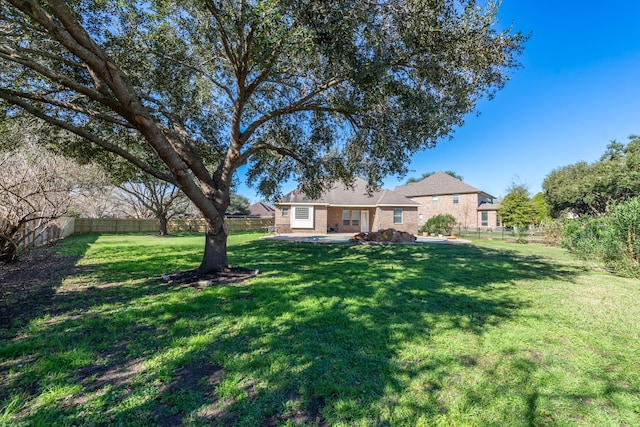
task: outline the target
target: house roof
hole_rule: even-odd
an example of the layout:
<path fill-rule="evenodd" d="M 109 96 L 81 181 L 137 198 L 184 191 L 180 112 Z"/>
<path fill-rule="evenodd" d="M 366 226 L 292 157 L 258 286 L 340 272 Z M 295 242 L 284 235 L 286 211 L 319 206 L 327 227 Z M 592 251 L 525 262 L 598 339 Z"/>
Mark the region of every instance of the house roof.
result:
<path fill-rule="evenodd" d="M 266 217 L 270 218 L 275 215 L 275 211 L 272 207 L 261 202 L 252 204 L 248 208 L 251 215 L 256 215 L 260 217 Z"/>
<path fill-rule="evenodd" d="M 437 172 L 418 182 L 412 183 L 402 186 L 396 186 L 395 191 L 408 197 L 452 194 L 482 193 L 486 194 L 480 190 L 444 172 Z M 487 195 L 493 198 L 493 196 Z"/>
<path fill-rule="evenodd" d="M 500 203 L 498 202 L 495 203 L 481 202 L 477 209 L 479 211 L 496 211 L 500 209 Z"/>
<path fill-rule="evenodd" d="M 419 204 L 396 192 L 389 190 L 383 189 L 375 191 L 370 195 L 367 194 L 367 182 L 360 178 L 355 178 L 353 188 L 349 188 L 341 183 L 337 184 L 319 198 L 314 200 L 308 198 L 297 189 L 290 192 L 283 196 L 276 204 L 314 204 L 332 206 L 390 206 L 417 207 Z"/>

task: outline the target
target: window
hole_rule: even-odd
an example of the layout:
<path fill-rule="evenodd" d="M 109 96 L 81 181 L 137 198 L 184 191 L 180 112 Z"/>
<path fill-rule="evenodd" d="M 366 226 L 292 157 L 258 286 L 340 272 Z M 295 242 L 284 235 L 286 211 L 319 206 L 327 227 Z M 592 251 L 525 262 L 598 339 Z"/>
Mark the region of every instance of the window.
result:
<path fill-rule="evenodd" d="M 343 210 L 342 213 L 342 225 L 345 226 L 353 225 L 354 226 L 359 226 L 360 224 L 360 211 L 358 210 Z"/>
<path fill-rule="evenodd" d="M 401 209 L 394 209 L 393 212 L 393 223 L 396 224 L 402 224 L 403 222 L 403 210 Z"/>
<path fill-rule="evenodd" d="M 295 211 L 295 219 L 298 220 L 308 220 L 310 217 L 310 208 L 308 207 L 296 207 L 294 213 Z"/>
<path fill-rule="evenodd" d="M 350 224 L 350 211 L 348 210 L 343 210 L 342 213 L 342 225 L 345 226 L 349 226 Z"/>
<path fill-rule="evenodd" d="M 488 212 L 484 211 L 485 212 L 481 212 L 481 225 L 486 227 L 487 225 L 488 227 Z"/>
<path fill-rule="evenodd" d="M 288 217 L 289 215 L 289 207 L 283 207 L 281 210 L 283 218 L 284 217 Z"/>
<path fill-rule="evenodd" d="M 291 209 L 293 210 L 293 217 L 291 220 L 291 228 L 313 228 L 313 206 L 295 206 Z"/>
<path fill-rule="evenodd" d="M 496 227 L 500 227 L 501 225 L 500 217 L 498 216 L 496 216 Z"/>
<path fill-rule="evenodd" d="M 439 196 L 436 195 L 432 196 L 432 205 L 438 205 L 438 197 Z"/>
<path fill-rule="evenodd" d="M 419 214 L 418 220 L 418 224 L 421 225 L 425 222 L 424 221 L 423 214 Z"/>
<path fill-rule="evenodd" d="M 360 224 L 360 211 L 358 210 L 352 210 L 351 213 L 351 225 L 355 226 L 359 226 Z"/>
<path fill-rule="evenodd" d="M 453 194 L 453 204 L 459 204 L 459 194 Z"/>

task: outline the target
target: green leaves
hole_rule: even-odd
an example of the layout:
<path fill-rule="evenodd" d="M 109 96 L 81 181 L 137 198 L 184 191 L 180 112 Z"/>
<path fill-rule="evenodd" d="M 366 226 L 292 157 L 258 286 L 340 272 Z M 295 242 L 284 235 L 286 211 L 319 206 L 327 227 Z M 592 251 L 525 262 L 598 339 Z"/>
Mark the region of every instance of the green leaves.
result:
<path fill-rule="evenodd" d="M 509 190 L 509 192 L 501 202 L 498 213 L 504 226 L 511 227 L 527 227 L 535 222 L 537 213 L 536 206 L 539 205 L 534 205 L 529 197 L 528 188 L 524 185 L 514 185 Z"/>
<path fill-rule="evenodd" d="M 189 2 L 158 0 L 143 4 L 133 0 L 95 2 L 79 1 L 71 4 L 80 24 L 97 47 L 123 74 L 133 91 L 125 96 L 140 100 L 153 120 L 168 131 L 175 144 L 197 146 L 195 163 L 202 161 L 215 170 L 226 164 L 232 174 L 240 164 L 224 161 L 228 146 L 235 145 L 252 168 L 264 167 L 264 155 L 278 157 L 288 152 L 300 167 L 293 170 L 294 177 L 318 182 L 342 177 L 325 175 L 338 170 L 380 181 L 387 174 L 401 172 L 411 153 L 433 145 L 474 108 L 475 101 L 502 86 L 526 38 L 519 33 L 497 32 L 494 6 L 480 8 L 465 0 L 459 6 L 450 1 L 366 4 L 345 0 L 300 2 L 269 0 L 251 2 L 213 1 Z M 31 63 L 17 62 L 6 51 L 1 60 L 16 72 L 4 82 L 16 89 L 50 91 L 65 105 L 45 96 L 33 101 L 22 95 L 22 101 L 46 110 L 48 115 L 120 146 L 137 159 L 141 147 L 154 156 L 158 143 L 141 140 L 136 153 L 108 136 L 108 129 L 137 128 L 128 105 L 106 102 L 98 93 L 123 99 L 100 77 L 104 71 L 74 52 L 94 49 L 88 40 L 70 51 L 60 38 L 37 24 L 20 27 L 22 36 L 34 35 L 30 53 L 22 52 Z M 323 163 L 337 151 L 342 153 L 343 166 L 308 174 L 303 170 Z M 5 5 L 2 11 L 20 25 L 28 20 L 16 7 Z M 4 36 L 2 45 L 16 48 L 18 40 Z M 313 160 L 302 163 L 296 157 L 303 157 L 313 152 Z M 38 72 L 38 64 L 53 71 L 49 75 Z M 60 79 L 80 83 L 72 88 Z M 60 14 L 51 17 L 60 26 Z M 276 138 L 288 132 L 292 138 Z"/>
<path fill-rule="evenodd" d="M 449 214 L 439 214 L 428 219 L 423 226 L 420 227 L 419 231 L 434 234 L 450 234 L 457 223 L 456 219 L 453 215 Z"/>
<path fill-rule="evenodd" d="M 386 175 L 405 173 L 408 160 L 414 152 L 431 147 L 460 124 L 481 97 L 493 95 L 506 81 L 526 38 L 522 33 L 496 30 L 496 6 L 479 7 L 473 0 L 398 1 L 373 3 L 356 0 L 256 0 L 239 2 L 230 0 L 151 0 L 115 0 L 60 2 L 9 0 L 0 4 L 0 20 L 8 26 L 0 36 L 0 100 L 9 118 L 23 110 L 75 136 L 54 141 L 63 151 L 82 159 L 108 164 L 111 156 L 118 156 L 150 175 L 179 186 L 220 234 L 236 170 L 247 164 L 249 181 L 268 196 L 277 196 L 281 182 L 294 178 L 310 197 L 317 196 L 336 181 L 348 182 L 361 175 L 372 186 L 379 185 Z"/>
<path fill-rule="evenodd" d="M 591 217 L 586 216 L 579 219 L 571 220 L 566 223 L 564 229 L 564 245 L 580 257 L 588 260 L 600 262 L 620 275 L 632 277 L 640 277 L 640 198 L 634 197 L 622 203 L 613 205 L 609 214 L 605 216 Z"/>
<path fill-rule="evenodd" d="M 598 162 L 591 164 L 581 162 L 563 167 L 552 172 L 544 179 L 543 186 L 545 193 L 545 197 L 550 208 L 550 213 L 554 216 L 558 216 L 564 212 L 569 211 L 577 215 L 602 215 L 608 213 L 613 202 L 620 202 L 632 197 L 640 195 L 640 159 L 639 153 L 640 139 L 636 136 L 630 136 L 630 142 L 625 146 L 614 141 L 608 146 L 606 151 Z"/>

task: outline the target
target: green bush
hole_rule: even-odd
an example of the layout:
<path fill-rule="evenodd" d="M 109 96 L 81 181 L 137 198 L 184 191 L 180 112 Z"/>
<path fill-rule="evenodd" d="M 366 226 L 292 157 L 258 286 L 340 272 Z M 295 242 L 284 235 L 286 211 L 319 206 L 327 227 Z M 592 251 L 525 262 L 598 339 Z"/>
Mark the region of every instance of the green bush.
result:
<path fill-rule="evenodd" d="M 609 220 L 607 217 L 583 217 L 583 218 L 567 221 L 564 229 L 562 242 L 563 246 L 574 252 L 577 256 L 583 259 L 595 259 L 604 261 L 608 256 L 612 242 L 610 233 Z"/>
<path fill-rule="evenodd" d="M 430 234 L 450 234 L 457 223 L 456 219 L 453 215 L 449 214 L 439 214 L 427 220 L 419 229 L 420 233 L 426 232 Z"/>
<path fill-rule="evenodd" d="M 617 205 L 612 208 L 609 217 L 611 226 L 610 231 L 612 238 L 616 244 L 617 255 L 613 261 L 615 270 L 627 276 L 640 277 L 640 198 L 632 198 L 623 203 Z"/>
<path fill-rule="evenodd" d="M 614 271 L 618 274 L 631 277 L 640 277 L 640 198 L 633 198 L 612 207 L 608 216 L 594 218 L 588 217 L 566 221 L 564 228 L 562 242 L 563 246 L 569 249 L 579 257 L 584 259 L 599 261 Z"/>

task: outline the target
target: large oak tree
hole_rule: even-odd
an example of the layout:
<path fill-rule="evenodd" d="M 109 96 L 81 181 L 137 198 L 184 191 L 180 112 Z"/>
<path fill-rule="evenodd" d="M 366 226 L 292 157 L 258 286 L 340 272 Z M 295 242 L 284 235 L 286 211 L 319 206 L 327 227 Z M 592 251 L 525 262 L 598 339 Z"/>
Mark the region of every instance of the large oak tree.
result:
<path fill-rule="evenodd" d="M 550 214 L 556 217 L 569 213 L 579 216 L 587 215 L 592 216 L 607 215 L 613 205 L 640 196 L 640 136 L 632 135 L 626 145 L 613 141 L 608 146 L 605 152 L 597 162 L 592 163 L 580 162 L 562 167 L 553 171 L 546 176 L 542 184 L 545 199 L 550 209 Z"/>
<path fill-rule="evenodd" d="M 358 174 L 375 186 L 388 174 L 404 173 L 410 154 L 431 146 L 459 125 L 481 97 L 493 95 L 506 81 L 526 37 L 508 28 L 499 28 L 496 3 L 481 7 L 468 0 L 195 0 L 191 1 L 169 0 L 7 0 L 0 3 L 0 93 L 6 118 L 22 109 L 74 136 L 58 136 L 57 146 L 84 159 L 118 155 L 145 172 L 179 187 L 202 213 L 207 222 L 205 250 L 200 272 L 213 271 L 227 266 L 225 216 L 235 172 L 246 164 L 248 180 L 267 196 L 277 195 L 279 182 L 295 177 L 312 198 L 337 179 L 348 182 Z"/>

